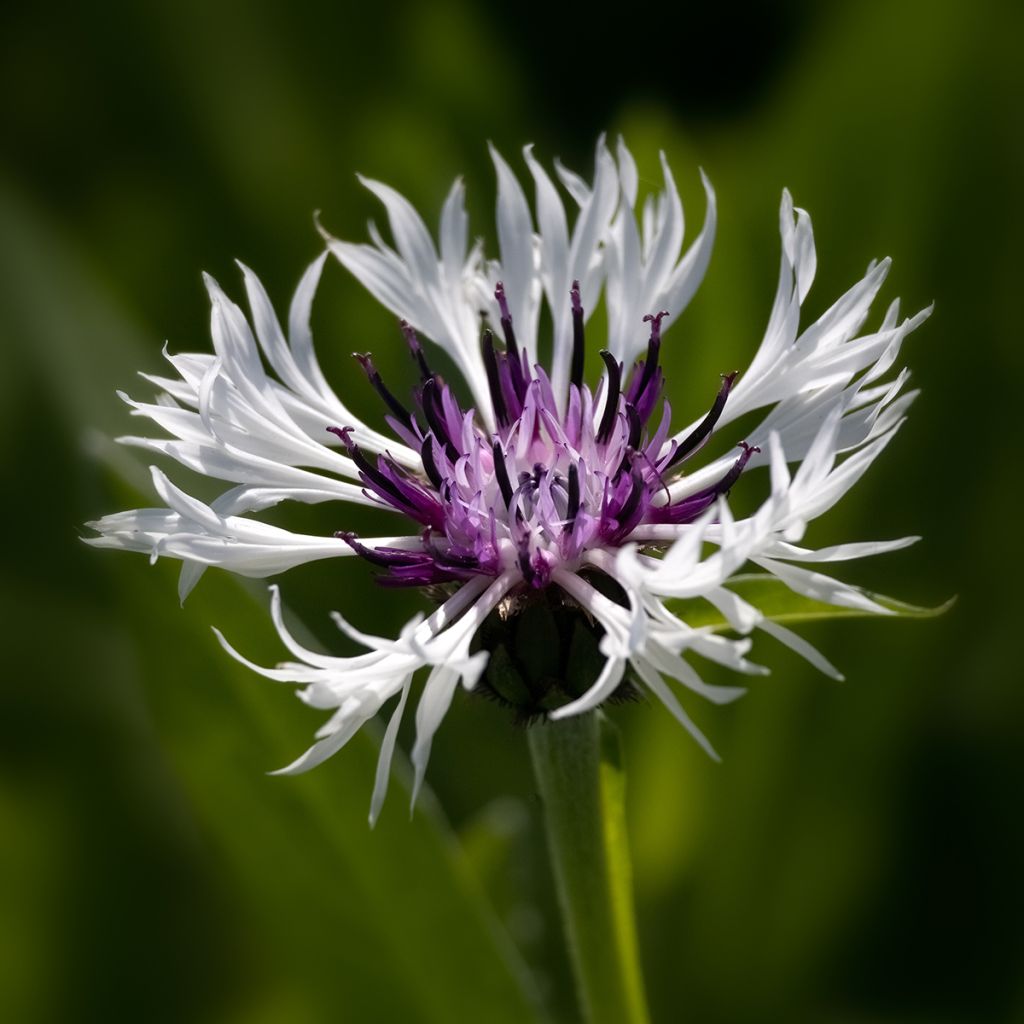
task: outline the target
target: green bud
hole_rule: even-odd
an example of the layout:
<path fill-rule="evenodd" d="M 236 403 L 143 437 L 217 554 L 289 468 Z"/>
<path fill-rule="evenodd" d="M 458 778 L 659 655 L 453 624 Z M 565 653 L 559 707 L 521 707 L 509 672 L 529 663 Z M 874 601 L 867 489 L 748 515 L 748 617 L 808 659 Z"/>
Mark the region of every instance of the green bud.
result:
<path fill-rule="evenodd" d="M 478 684 L 478 692 L 515 711 L 516 720 L 527 722 L 583 695 L 597 679 L 606 661 L 599 648 L 604 631 L 589 613 L 558 588 L 549 587 L 541 591 L 527 591 L 511 596 L 491 614 L 478 631 L 473 650 L 488 650 L 490 655 L 487 667 Z M 596 575 L 589 582 L 611 599 L 624 604 L 626 596 L 608 576 Z M 612 697 L 612 701 L 635 699 L 638 691 L 627 677 Z"/>

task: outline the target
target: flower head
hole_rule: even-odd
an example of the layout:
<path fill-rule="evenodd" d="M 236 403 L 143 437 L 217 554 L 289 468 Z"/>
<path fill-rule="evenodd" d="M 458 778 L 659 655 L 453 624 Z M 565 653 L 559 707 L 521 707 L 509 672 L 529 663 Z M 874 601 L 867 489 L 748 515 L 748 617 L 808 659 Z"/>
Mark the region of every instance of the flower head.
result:
<path fill-rule="evenodd" d="M 301 646 L 284 625 L 278 589 L 272 588 L 273 622 L 295 660 L 270 669 L 251 664 L 222 637 L 227 652 L 269 678 L 298 684 L 303 701 L 332 712 L 313 746 L 284 771 L 303 771 L 330 756 L 389 701 L 397 698 L 384 740 L 371 809 L 374 819 L 384 798 L 397 732 L 417 672 L 429 670 L 416 709 L 415 784 L 422 782 L 432 740 L 458 686 L 481 686 L 527 713 L 563 717 L 589 711 L 632 686 L 647 688 L 713 754 L 678 700 L 673 683 L 716 703 L 733 700 L 743 689 L 705 683 L 688 659 L 694 655 L 748 674 L 766 671 L 747 660 L 753 630 L 767 631 L 831 675 L 836 670 L 804 640 L 765 617 L 729 586 L 738 569 L 752 564 L 798 593 L 829 603 L 885 614 L 871 597 L 808 566 L 902 548 L 916 539 L 850 544 L 814 551 L 798 546 L 807 524 L 840 500 L 897 432 L 913 394 L 903 394 L 907 371 L 888 379 L 904 338 L 929 312 L 901 321 L 894 302 L 877 328 L 860 333 L 889 265 L 878 263 L 815 322 L 801 331 L 800 312 L 817 264 L 810 219 L 782 194 L 780 282 L 767 330 L 748 368 L 702 384 L 707 411 L 692 423 L 674 423 L 660 359 L 665 336 L 694 294 L 707 268 L 715 231 L 715 196 L 706 178 L 707 213 L 699 236 L 685 248 L 682 204 L 663 156 L 664 188 L 638 205 L 638 177 L 632 157 L 620 140 L 614 156 L 601 140 L 592 184 L 557 165 L 557 177 L 575 208 L 572 228 L 557 184 L 527 148 L 524 154 L 536 192 L 535 214 L 509 165 L 496 152 L 498 259 L 486 259 L 480 242 L 470 248 L 461 181 L 454 183 L 442 211 L 438 246 L 408 201 L 380 182 L 363 181 L 387 209 L 392 245 L 371 225 L 371 245 L 327 238 L 328 250 L 396 316 L 420 378 L 410 397 L 385 383 L 368 353 L 355 356 L 381 401 L 386 433 L 352 415 L 322 374 L 313 348 L 308 315 L 327 252 L 305 272 L 292 303 L 285 334 L 256 275 L 242 266 L 252 321 L 209 279 L 214 354 L 167 355 L 177 378 L 149 377 L 163 392 L 155 404 L 124 400 L 171 436 L 123 439 L 235 486 L 206 506 L 153 469 L 154 486 L 166 506 L 103 517 L 90 543 L 182 559 L 182 599 L 210 565 L 261 578 L 311 560 L 355 555 L 377 566 L 382 585 L 426 587 L 441 601 L 429 616 L 411 621 L 396 640 L 367 635 L 336 614 L 338 627 L 368 649 L 357 657 L 331 657 Z M 357 503 L 396 513 L 390 536 L 302 536 L 260 521 L 255 514 L 282 501 Z M 554 652 L 543 672 L 503 670 L 518 622 L 538 610 L 555 623 Z M 702 598 L 716 607 L 740 636 L 733 640 L 687 624 L 670 609 L 674 598 Z M 711 436 L 758 409 L 765 417 L 724 455 L 702 463 L 698 456 Z M 739 482 L 756 494 L 758 466 L 768 468 L 761 504 L 746 518 L 735 518 L 726 497 Z M 586 322 L 603 295 L 609 332 L 596 360 Z M 547 370 L 537 356 L 541 304 L 550 314 L 553 353 Z M 464 380 L 442 379 L 426 341 L 448 353 Z"/>

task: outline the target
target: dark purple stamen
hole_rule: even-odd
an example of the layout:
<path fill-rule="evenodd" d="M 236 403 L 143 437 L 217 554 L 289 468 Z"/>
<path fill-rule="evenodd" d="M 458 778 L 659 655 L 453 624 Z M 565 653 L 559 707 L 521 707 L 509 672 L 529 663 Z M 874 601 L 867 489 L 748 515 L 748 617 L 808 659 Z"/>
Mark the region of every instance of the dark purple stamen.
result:
<path fill-rule="evenodd" d="M 716 397 L 709 411 L 701 422 L 678 446 L 666 468 L 670 468 L 686 458 L 700 448 L 710 435 L 724 408 L 733 384 L 739 372 L 735 371 L 722 377 L 722 384 Z"/>
<path fill-rule="evenodd" d="M 396 485 L 378 468 L 374 467 L 351 438 L 352 428 L 327 427 L 329 431 L 340 437 L 348 449 L 348 453 L 368 483 L 372 483 L 376 489 L 385 491 L 405 506 L 408 502 Z"/>
<path fill-rule="evenodd" d="M 474 570 L 479 568 L 479 559 L 473 555 L 469 554 L 460 554 L 450 550 L 447 552 L 436 552 L 434 556 L 439 564 L 447 568 L 454 568 L 468 570 Z"/>
<path fill-rule="evenodd" d="M 443 479 L 437 468 L 433 453 L 433 447 L 434 441 L 432 433 L 425 437 L 421 446 L 420 453 L 425 472 L 428 478 L 435 488 L 440 490 L 443 483 Z"/>
<path fill-rule="evenodd" d="M 400 328 L 414 358 L 417 362 L 420 370 L 422 380 L 424 381 L 434 376 L 433 372 L 427 362 L 416 332 L 412 326 L 405 319 L 399 321 Z"/>
<path fill-rule="evenodd" d="M 354 429 L 350 427 L 343 427 L 329 426 L 325 429 L 339 438 L 349 452 L 356 446 L 350 437 Z"/>
<path fill-rule="evenodd" d="M 443 510 L 435 497 L 407 479 L 390 459 L 379 455 L 376 467 L 368 460 L 351 438 L 352 428 L 327 427 L 329 431 L 340 437 L 348 450 L 349 455 L 359 470 L 361 479 L 379 498 L 417 521 L 438 529 L 443 529 L 444 523 Z"/>
<path fill-rule="evenodd" d="M 573 341 L 570 382 L 577 387 L 581 387 L 583 382 L 585 345 L 584 330 L 584 313 L 581 302 L 579 281 L 573 281 L 570 293 L 572 307 Z"/>
<path fill-rule="evenodd" d="M 426 587 L 447 584 L 472 578 L 476 573 L 470 570 L 464 570 L 442 567 L 435 562 L 412 566 L 392 567 L 387 575 L 379 576 L 376 581 L 379 585 L 390 588 L 407 587 Z"/>
<path fill-rule="evenodd" d="M 635 406 L 631 404 L 626 404 L 626 411 L 629 428 L 627 445 L 629 449 L 636 450 L 639 445 L 643 426 L 640 415 Z"/>
<path fill-rule="evenodd" d="M 608 443 L 615 420 L 621 387 L 621 367 L 617 360 L 606 350 L 601 350 L 600 355 L 606 366 L 608 373 L 608 389 L 605 407 L 596 437 L 597 443 Z"/>
<path fill-rule="evenodd" d="M 495 472 L 501 494 L 507 509 L 510 505 L 514 495 L 503 451 L 499 442 L 495 441 L 492 447 L 493 459 Z"/>
<path fill-rule="evenodd" d="M 571 463 L 568 470 L 567 517 L 566 532 L 571 533 L 580 507 L 580 490 L 579 473 L 576 463 Z"/>
<path fill-rule="evenodd" d="M 443 444 L 450 459 L 454 463 L 459 457 L 459 453 L 448 433 L 444 420 L 444 414 L 437 379 L 433 377 L 424 382 L 422 390 L 422 407 L 429 426 L 436 438 Z"/>
<path fill-rule="evenodd" d="M 489 330 L 485 330 L 483 336 L 483 355 L 490 396 L 493 404 L 498 425 L 503 427 L 509 425 L 509 418 L 506 404 L 502 391 L 499 367 L 497 354 L 495 350 L 493 333 Z"/>
<path fill-rule="evenodd" d="M 512 318 L 502 282 L 497 282 L 495 289 L 495 297 L 498 303 L 500 312 L 500 320 L 507 350 L 506 356 L 514 392 L 519 403 L 523 402 L 529 382 L 528 371 L 524 371 L 524 360 L 521 356 L 514 331 Z"/>
<path fill-rule="evenodd" d="M 649 513 L 650 521 L 681 524 L 692 522 L 715 502 L 721 496 L 727 494 L 739 478 L 752 455 L 761 450 L 742 441 L 739 446 L 743 450 L 726 475 L 714 485 L 690 496 L 677 503 L 651 509 Z"/>
<path fill-rule="evenodd" d="M 641 422 L 646 423 L 656 408 L 661 394 L 663 379 L 662 371 L 659 366 L 655 371 L 650 381 L 632 403 L 636 406 Z"/>
<path fill-rule="evenodd" d="M 646 389 L 658 366 L 661 342 L 661 320 L 669 315 L 668 311 L 663 310 L 655 314 L 648 314 L 643 317 L 643 322 L 651 324 L 651 329 L 647 352 L 640 378 L 635 394 L 634 399 L 638 399 Z"/>
<path fill-rule="evenodd" d="M 624 406 L 627 420 L 628 430 L 626 449 L 616 473 L 616 478 L 630 466 L 633 457 L 638 451 L 643 426 L 643 422 L 640 414 L 634 405 L 626 402 Z"/>
<path fill-rule="evenodd" d="M 385 547 L 379 548 L 370 548 L 359 541 L 356 534 L 348 531 L 337 531 L 334 536 L 348 544 L 355 552 L 372 564 L 387 568 L 403 566 L 422 565 L 431 561 L 431 556 L 425 552 L 409 551 L 402 549 Z"/>
<path fill-rule="evenodd" d="M 619 533 L 628 532 L 634 525 L 631 521 L 639 508 L 641 499 L 644 495 L 646 490 L 642 474 L 635 466 L 631 472 L 631 488 L 622 506 L 616 516 L 619 523 Z"/>
<path fill-rule="evenodd" d="M 387 405 L 395 417 L 409 430 L 414 430 L 414 423 L 413 416 L 385 385 L 369 354 L 353 353 L 353 357 L 358 361 L 366 373 L 371 384 Z"/>
<path fill-rule="evenodd" d="M 726 475 L 716 486 L 719 495 L 728 494 L 732 487 L 739 478 L 752 455 L 762 451 L 759 447 L 750 445 L 746 442 L 740 442 L 738 446 L 742 449 L 742 452 Z"/>
<path fill-rule="evenodd" d="M 496 285 L 494 294 L 500 310 L 500 320 L 506 344 L 507 349 L 511 357 L 518 359 L 519 351 L 513 327 L 512 317 L 503 284 L 500 280 Z"/>

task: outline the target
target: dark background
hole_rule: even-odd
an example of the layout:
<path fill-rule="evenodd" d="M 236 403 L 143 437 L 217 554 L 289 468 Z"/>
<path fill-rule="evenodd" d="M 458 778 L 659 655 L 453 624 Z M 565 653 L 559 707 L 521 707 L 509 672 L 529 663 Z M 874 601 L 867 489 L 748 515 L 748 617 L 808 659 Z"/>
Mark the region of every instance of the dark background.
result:
<path fill-rule="evenodd" d="M 215 623 L 258 661 L 279 659 L 263 588 L 210 574 L 180 611 L 172 565 L 90 551 L 78 541 L 83 520 L 148 501 L 144 465 L 105 439 L 138 428 L 112 392 L 150 393 L 135 370 L 161 371 L 160 345 L 203 352 L 209 344 L 201 268 L 240 296 L 236 256 L 256 269 L 281 307 L 319 245 L 311 212 L 342 237 L 361 239 L 374 208 L 353 173 L 376 175 L 407 193 L 433 224 L 451 178 L 465 173 L 475 231 L 489 233 L 494 187 L 486 140 L 514 159 L 524 141 L 588 174 L 598 132 L 624 133 L 647 181 L 656 181 L 658 148 L 668 151 L 694 230 L 704 213 L 696 167 L 704 166 L 719 192 L 720 234 L 708 279 L 668 346 L 672 386 L 684 420 L 707 400 L 700 384 L 748 360 L 765 324 L 777 275 L 777 199 L 784 184 L 815 219 L 820 264 L 805 323 L 859 276 L 872 256 L 896 261 L 882 301 L 902 294 L 907 313 L 936 300 L 936 314 L 904 348 L 922 393 L 901 436 L 812 541 L 924 536 L 918 547 L 849 569 L 845 577 L 917 603 L 959 602 L 939 621 L 821 624 L 806 632 L 849 677 L 835 685 L 766 640 L 760 652 L 774 672 L 730 709 L 692 708 L 725 759 L 715 766 L 657 706 L 622 707 L 641 937 L 655 1021 L 999 1022 L 1024 1020 L 1021 778 L 1024 702 L 1015 638 L 1020 627 L 1022 99 L 1020 6 L 1009 2 L 701 5 L 571 14 L 551 4 L 181 3 L 9 6 L 0 19 L 0 446 L 4 459 L 4 679 L 0 693 L 0 1019 L 14 1021 L 438 1022 L 528 1020 L 522 963 L 555 1019 L 571 1019 L 571 995 L 542 852 L 524 739 L 493 705 L 461 694 L 434 747 L 428 794 L 410 825 L 398 784 L 374 833 L 365 828 L 376 739 L 367 732 L 330 763 L 297 780 L 265 776 L 303 750 L 319 720 L 289 694 L 227 661 L 207 628 Z M 390 317 L 330 265 L 314 314 L 322 361 L 346 398 L 362 391 L 347 354 L 370 348 L 397 383 L 412 381 Z M 341 650 L 325 614 L 336 606 L 375 632 L 395 631 L 418 606 L 415 595 L 381 594 L 361 565 L 308 566 L 284 580 L 290 608 L 326 646 Z M 326 534 L 346 512 L 302 509 L 292 522 Z"/>

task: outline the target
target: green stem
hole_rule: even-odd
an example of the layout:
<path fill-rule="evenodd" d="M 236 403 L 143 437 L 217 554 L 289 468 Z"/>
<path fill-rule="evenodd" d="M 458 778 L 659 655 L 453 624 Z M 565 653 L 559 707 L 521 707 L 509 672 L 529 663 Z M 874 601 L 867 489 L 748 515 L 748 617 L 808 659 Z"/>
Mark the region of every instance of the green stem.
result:
<path fill-rule="evenodd" d="M 649 1020 L 642 978 L 632 893 L 631 872 L 624 812 L 624 774 L 617 729 L 598 711 L 556 722 L 545 722 L 529 728 L 528 735 L 535 775 L 543 802 L 550 856 L 584 1019 L 590 1024 L 646 1024 Z"/>

